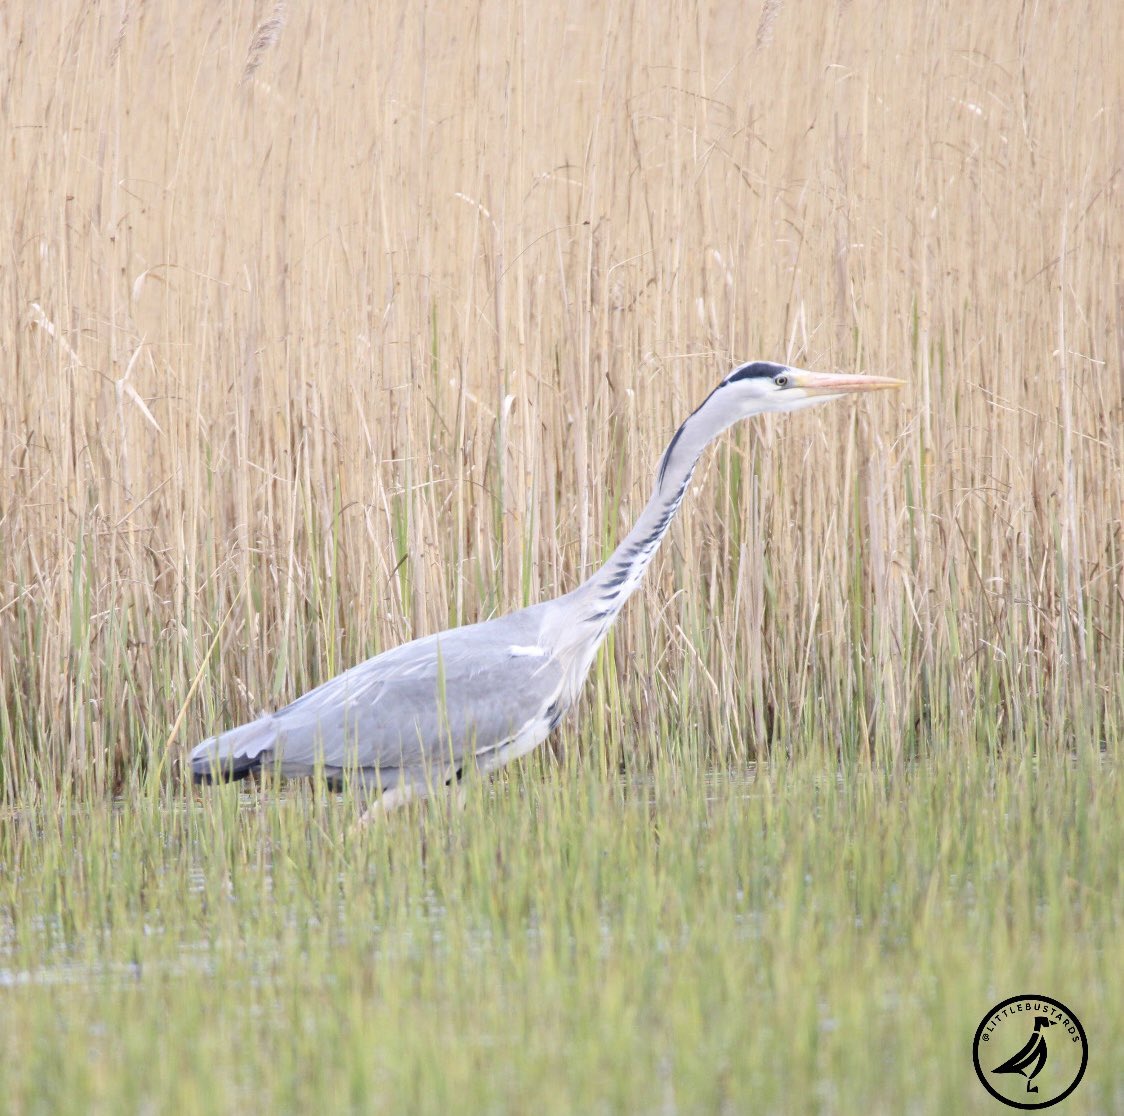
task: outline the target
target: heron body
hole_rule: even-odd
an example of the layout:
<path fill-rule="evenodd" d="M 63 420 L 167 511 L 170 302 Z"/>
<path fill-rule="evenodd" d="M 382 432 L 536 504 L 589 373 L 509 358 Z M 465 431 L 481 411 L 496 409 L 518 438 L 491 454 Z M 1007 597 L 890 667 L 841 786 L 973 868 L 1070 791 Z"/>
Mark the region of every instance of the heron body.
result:
<path fill-rule="evenodd" d="M 638 587 L 683 498 L 701 453 L 724 429 L 753 414 L 795 411 L 848 393 L 900 386 L 900 381 L 882 377 L 814 373 L 766 362 L 756 362 L 734 369 L 678 429 L 661 458 L 652 496 L 636 523 L 602 568 L 569 594 L 503 616 L 424 637 L 383 652 L 311 690 L 286 707 L 204 741 L 191 752 L 190 763 L 195 780 L 239 779 L 264 768 L 288 777 L 322 773 L 334 785 L 352 782 L 386 809 L 460 780 L 470 766 L 487 773 L 530 751 L 548 737 L 577 698 L 597 650 L 627 599 Z"/>

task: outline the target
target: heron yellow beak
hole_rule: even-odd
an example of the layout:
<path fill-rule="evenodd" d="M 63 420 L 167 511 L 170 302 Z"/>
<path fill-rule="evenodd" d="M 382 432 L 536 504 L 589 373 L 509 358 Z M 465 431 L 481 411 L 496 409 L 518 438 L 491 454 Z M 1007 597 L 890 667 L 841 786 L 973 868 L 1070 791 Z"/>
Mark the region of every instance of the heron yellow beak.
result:
<path fill-rule="evenodd" d="M 802 388 L 808 395 L 839 394 L 895 389 L 905 386 L 905 381 L 881 376 L 814 372 L 797 369 L 790 369 L 790 383 L 795 387 Z"/>

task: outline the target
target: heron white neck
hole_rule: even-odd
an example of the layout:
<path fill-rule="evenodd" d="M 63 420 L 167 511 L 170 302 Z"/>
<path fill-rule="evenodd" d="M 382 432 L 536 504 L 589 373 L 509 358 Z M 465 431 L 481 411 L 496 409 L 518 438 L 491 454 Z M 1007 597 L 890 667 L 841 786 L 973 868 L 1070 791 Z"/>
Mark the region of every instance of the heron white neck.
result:
<path fill-rule="evenodd" d="M 731 416 L 708 414 L 708 405 L 713 397 L 713 393 L 678 429 L 661 458 L 652 496 L 632 529 L 601 568 L 575 591 L 587 604 L 587 621 L 602 623 L 606 632 L 628 598 L 638 587 L 683 498 L 701 453 L 716 436 L 742 416 L 736 414 Z"/>

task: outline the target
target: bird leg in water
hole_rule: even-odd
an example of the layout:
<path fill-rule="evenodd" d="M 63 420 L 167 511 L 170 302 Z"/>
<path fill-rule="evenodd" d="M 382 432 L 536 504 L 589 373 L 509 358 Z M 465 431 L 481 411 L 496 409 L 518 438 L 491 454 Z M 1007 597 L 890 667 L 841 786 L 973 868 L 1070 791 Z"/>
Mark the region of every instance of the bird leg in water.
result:
<path fill-rule="evenodd" d="M 381 795 L 366 808 L 356 823 L 356 829 L 363 829 L 376 822 L 386 815 L 404 807 L 419 797 L 417 790 L 412 784 L 400 784 Z M 463 812 L 467 804 L 467 791 L 462 782 L 448 788 L 451 793 L 448 796 L 450 802 Z"/>

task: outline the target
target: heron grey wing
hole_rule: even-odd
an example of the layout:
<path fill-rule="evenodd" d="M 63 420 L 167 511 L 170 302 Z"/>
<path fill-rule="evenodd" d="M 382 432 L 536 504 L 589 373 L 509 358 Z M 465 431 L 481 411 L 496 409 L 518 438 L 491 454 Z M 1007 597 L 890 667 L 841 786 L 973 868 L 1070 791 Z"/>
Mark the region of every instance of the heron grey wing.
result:
<path fill-rule="evenodd" d="M 535 610 L 529 609 L 490 621 L 452 630 L 398 647 L 366 661 L 308 693 L 271 717 L 278 736 L 272 750 L 284 774 L 306 774 L 322 763 L 326 769 L 409 770 L 432 769 L 432 777 L 445 779 L 459 769 L 465 755 L 489 751 L 512 739 L 529 724 L 543 717 L 562 689 L 563 668 L 538 642 L 541 627 Z"/>

